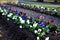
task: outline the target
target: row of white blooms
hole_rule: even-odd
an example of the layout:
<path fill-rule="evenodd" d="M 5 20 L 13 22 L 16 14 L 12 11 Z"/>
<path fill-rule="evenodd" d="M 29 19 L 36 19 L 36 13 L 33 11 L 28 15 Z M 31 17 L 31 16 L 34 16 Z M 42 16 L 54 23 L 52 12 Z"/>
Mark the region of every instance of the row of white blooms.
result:
<path fill-rule="evenodd" d="M 14 15 L 13 13 L 9 13 L 9 15 L 6 9 L 2 10 L 0 7 L 1 12 L 3 12 L 2 15 L 7 15 L 7 17 L 10 17 L 6 19 L 9 20 L 9 18 L 13 15 L 12 19 L 15 19 L 16 20 L 18 16 L 20 20 L 20 22 L 21 24 L 25 24 L 23 23 L 27 22 L 27 24 L 30 24 L 30 21 L 28 18 L 27 21 L 23 20 L 20 16 Z M 37 27 L 38 23 L 34 22 L 32 27 L 32 25 L 29 26 L 31 27 L 29 28 Z M 34 30 L 35 35 L 36 34 L 42 31 L 43 30 L 39 28 L 38 30 Z M 37 40 L 40 40 L 39 36 L 37 36 Z M 40 35 L 45 35 L 45 32 L 44 32 Z M 18 26 L 21 28 L 23 28 L 22 25 Z M 49 39 L 48 37 L 44 40 L 48 40 L 46 39 L 50 40 Z"/>

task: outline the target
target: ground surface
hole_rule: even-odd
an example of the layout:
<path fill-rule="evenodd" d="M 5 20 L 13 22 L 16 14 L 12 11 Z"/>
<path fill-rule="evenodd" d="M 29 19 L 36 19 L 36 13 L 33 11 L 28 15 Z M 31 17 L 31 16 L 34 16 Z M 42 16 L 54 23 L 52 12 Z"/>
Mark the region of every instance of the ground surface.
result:
<path fill-rule="evenodd" d="M 18 27 L 20 26 L 15 23 L 14 22 L 14 21 L 10 19 L 11 20 L 7 20 L 7 17 L 5 16 L 1 16 L 0 14 L 0 26 L 2 26 L 2 30 L 3 34 L 2 35 L 4 36 L 0 37 L 0 40 L 36 40 L 36 35 L 34 33 L 30 32 L 28 31 L 30 30 L 25 29 L 21 29 Z"/>

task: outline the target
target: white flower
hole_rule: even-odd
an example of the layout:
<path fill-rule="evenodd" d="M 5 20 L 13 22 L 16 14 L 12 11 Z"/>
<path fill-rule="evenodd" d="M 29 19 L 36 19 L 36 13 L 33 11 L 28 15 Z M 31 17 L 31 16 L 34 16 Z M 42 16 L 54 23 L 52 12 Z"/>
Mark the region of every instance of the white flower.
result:
<path fill-rule="evenodd" d="M 45 40 L 49 40 L 49 37 L 46 37 Z"/>
<path fill-rule="evenodd" d="M 40 40 L 38 36 L 37 39 L 38 40 Z"/>
<path fill-rule="evenodd" d="M 24 5 L 24 3 L 21 3 L 21 5 Z"/>
<path fill-rule="evenodd" d="M 21 22 L 22 19 L 21 16 L 20 18 L 19 16 Z"/>
<path fill-rule="evenodd" d="M 2 15 L 7 15 L 7 13 L 2 13 Z"/>
<path fill-rule="evenodd" d="M 6 12 L 6 9 L 3 10 Z"/>
<path fill-rule="evenodd" d="M 31 21 L 27 20 L 27 23 L 30 24 L 30 22 Z"/>
<path fill-rule="evenodd" d="M 35 22 L 33 25 L 33 27 L 35 27 L 39 24 Z"/>
<path fill-rule="evenodd" d="M 45 35 L 45 32 L 43 32 L 42 35 Z"/>
<path fill-rule="evenodd" d="M 37 30 L 41 32 L 42 30 L 43 29 L 39 29 Z"/>
<path fill-rule="evenodd" d="M 9 18 L 6 19 L 9 20 Z"/>
<path fill-rule="evenodd" d="M 3 12 L 3 10 L 0 11 Z"/>
<path fill-rule="evenodd" d="M 21 24 L 20 27 L 21 28 L 22 28 Z"/>
<path fill-rule="evenodd" d="M 30 25 L 30 28 L 34 26 Z"/>
<path fill-rule="evenodd" d="M 17 19 L 17 16 L 13 16 L 12 20 L 13 19 Z"/>
<path fill-rule="evenodd" d="M 6 16 L 10 17 L 14 14 L 12 13 L 10 13 Z"/>
<path fill-rule="evenodd" d="M 25 23 L 25 20 L 22 20 L 20 21 L 22 25 L 23 24 Z"/>
<path fill-rule="evenodd" d="M 55 12 L 58 10 L 54 9 Z"/>
<path fill-rule="evenodd" d="M 2 13 L 2 15 L 5 15 L 5 13 Z"/>
<path fill-rule="evenodd" d="M 37 33 L 39 31 L 35 30 L 34 29 L 34 33 Z"/>
<path fill-rule="evenodd" d="M 43 9 L 45 7 L 40 7 Z"/>

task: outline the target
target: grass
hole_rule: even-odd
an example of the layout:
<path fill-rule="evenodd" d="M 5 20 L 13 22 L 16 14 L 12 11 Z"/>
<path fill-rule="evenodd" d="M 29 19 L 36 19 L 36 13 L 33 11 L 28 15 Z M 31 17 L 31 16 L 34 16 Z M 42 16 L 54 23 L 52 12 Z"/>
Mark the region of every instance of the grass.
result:
<path fill-rule="evenodd" d="M 52 6 L 40 4 L 31 4 L 31 6 L 35 6 L 34 5 L 38 6 L 42 6 L 46 8 L 54 8 L 58 11 L 60 11 L 60 7 L 56 6 Z"/>
<path fill-rule="evenodd" d="M 39 4 L 34 3 L 36 4 L 31 3 L 30 2 L 31 6 L 37 5 L 35 6 L 42 6 L 46 8 L 55 8 L 59 13 L 60 11 L 60 6 L 55 6 L 45 5 L 41 3 Z M 29 4 L 28 2 L 24 2 L 22 3 Z"/>

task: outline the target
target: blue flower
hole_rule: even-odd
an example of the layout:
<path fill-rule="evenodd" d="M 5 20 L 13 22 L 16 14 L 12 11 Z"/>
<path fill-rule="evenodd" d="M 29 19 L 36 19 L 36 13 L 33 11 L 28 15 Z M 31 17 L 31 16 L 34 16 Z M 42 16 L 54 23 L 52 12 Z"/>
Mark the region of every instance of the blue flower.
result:
<path fill-rule="evenodd" d="M 20 10 L 16 9 L 16 15 L 17 13 L 20 17 L 19 11 Z"/>
<path fill-rule="evenodd" d="M 34 20 L 34 18 L 30 17 L 30 22 L 33 22 Z"/>
<path fill-rule="evenodd" d="M 24 14 L 22 17 L 23 20 L 26 20 L 27 18 L 26 14 L 25 16 Z"/>
<path fill-rule="evenodd" d="M 12 9 L 11 11 L 10 9 L 10 13 L 13 13 Z"/>
<path fill-rule="evenodd" d="M 46 22 L 42 22 L 41 25 L 43 27 L 47 26 L 46 25 Z"/>
<path fill-rule="evenodd" d="M 19 12 L 19 10 L 17 8 L 16 11 L 17 15 Z"/>

